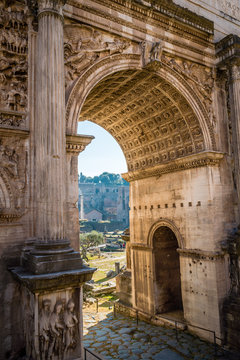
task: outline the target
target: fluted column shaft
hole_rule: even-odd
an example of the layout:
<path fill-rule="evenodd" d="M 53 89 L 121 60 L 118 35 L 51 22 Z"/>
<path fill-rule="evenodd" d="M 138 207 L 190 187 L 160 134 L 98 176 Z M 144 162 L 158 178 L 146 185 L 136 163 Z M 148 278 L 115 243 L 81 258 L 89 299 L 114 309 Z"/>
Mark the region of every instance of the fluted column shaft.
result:
<path fill-rule="evenodd" d="M 38 20 L 37 51 L 36 98 L 37 96 L 36 107 L 35 148 L 36 166 L 37 218 L 36 236 L 44 241 L 50 241 L 64 238 L 64 215 L 65 193 L 65 175 L 66 153 L 65 126 L 65 97 L 64 74 L 63 22 L 62 11 L 63 2 L 59 0 L 41 1 L 37 2 L 39 7 Z"/>
<path fill-rule="evenodd" d="M 232 64 L 230 71 L 230 76 L 229 91 L 231 111 L 231 117 L 233 136 L 234 157 L 235 167 L 235 176 L 238 195 L 238 199 L 240 202 L 240 64 Z"/>

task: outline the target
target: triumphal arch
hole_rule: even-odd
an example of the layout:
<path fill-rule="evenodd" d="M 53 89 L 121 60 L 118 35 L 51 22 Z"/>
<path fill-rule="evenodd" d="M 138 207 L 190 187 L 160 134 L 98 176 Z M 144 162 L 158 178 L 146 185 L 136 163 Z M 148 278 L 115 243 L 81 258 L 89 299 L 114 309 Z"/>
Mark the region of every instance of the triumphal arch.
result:
<path fill-rule="evenodd" d="M 69 359 L 82 358 L 82 333 L 81 304 L 82 284 L 91 278 L 94 269 L 83 266 L 78 250 L 79 232 L 77 203 L 78 195 L 78 155 L 94 138 L 77 134 L 77 121 L 90 120 L 106 129 L 120 145 L 127 161 L 128 172 L 122 176 L 130 183 L 130 235 L 128 264 L 130 268 L 128 303 L 124 305 L 149 319 L 166 312 L 181 309 L 187 323 L 213 331 L 226 342 L 239 341 L 239 247 L 240 145 L 240 10 L 238 1 L 168 0 L 1 0 L 0 9 L 0 159 L 0 316 L 1 360 L 23 349 L 34 359 Z"/>

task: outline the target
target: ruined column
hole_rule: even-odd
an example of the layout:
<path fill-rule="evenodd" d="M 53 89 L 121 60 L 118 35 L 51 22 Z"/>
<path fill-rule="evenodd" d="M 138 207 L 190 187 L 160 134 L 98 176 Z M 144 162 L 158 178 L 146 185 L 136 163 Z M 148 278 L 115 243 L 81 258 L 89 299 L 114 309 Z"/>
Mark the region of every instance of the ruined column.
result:
<path fill-rule="evenodd" d="M 64 0 L 38 0 L 38 23 L 37 46 L 36 101 L 36 117 L 35 138 L 36 166 L 36 196 L 37 216 L 36 237 L 47 242 L 65 238 L 64 223 L 65 183 L 66 148 L 65 131 L 65 96 L 64 73 L 63 23 L 63 10 Z"/>

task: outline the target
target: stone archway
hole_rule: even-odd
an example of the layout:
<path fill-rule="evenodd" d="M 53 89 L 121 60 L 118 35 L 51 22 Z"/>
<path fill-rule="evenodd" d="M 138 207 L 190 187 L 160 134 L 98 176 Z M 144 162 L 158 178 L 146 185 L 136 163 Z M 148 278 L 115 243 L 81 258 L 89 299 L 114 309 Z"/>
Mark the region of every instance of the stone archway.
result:
<path fill-rule="evenodd" d="M 179 301 L 173 305 L 156 311 L 160 306 L 160 299 L 156 307 L 155 293 L 159 291 L 154 286 L 155 267 L 153 254 L 154 248 L 153 243 L 149 242 L 149 234 L 158 230 L 153 225 L 164 226 L 159 220 L 166 219 L 175 224 L 177 232 L 170 226 L 166 225 L 168 233 L 177 238 L 179 246 L 175 242 L 171 249 L 175 262 L 179 264 L 176 248 L 182 248 L 180 260 L 181 267 L 184 271 L 182 279 L 182 299 L 186 320 L 208 326 L 207 321 L 199 322 L 200 310 L 191 306 L 196 301 L 189 294 L 189 274 L 185 272 L 188 253 L 186 249 L 201 248 L 201 242 L 205 235 L 204 232 L 208 231 L 208 237 L 212 236 L 212 226 L 207 229 L 202 226 L 200 236 L 195 236 L 196 232 L 190 230 L 199 228 L 199 222 L 204 223 L 207 210 L 199 212 L 201 205 L 206 206 L 209 197 L 208 192 L 213 172 L 217 179 L 218 167 L 223 155 L 217 152 L 215 138 L 206 107 L 197 93 L 178 72 L 162 61 L 154 61 L 143 67 L 140 56 L 135 54 L 128 55 L 118 54 L 101 60 L 89 67 L 77 80 L 69 93 L 66 109 L 67 134 L 75 135 L 78 121 L 89 120 L 101 126 L 113 136 L 121 147 L 127 161 L 128 171 L 123 177 L 130 182 L 130 219 L 132 274 L 132 307 L 152 317 L 158 312 L 181 308 L 180 287 L 180 279 L 172 286 L 174 295 L 178 294 Z M 199 178 L 205 191 L 199 195 Z M 205 304 L 210 313 L 211 309 L 204 297 Z M 174 266 L 173 271 L 177 272 L 179 265 Z M 198 278 L 193 280 L 198 288 Z M 180 227 L 182 236 L 179 242 Z M 210 285 L 206 283 L 206 288 L 209 289 Z M 171 291 L 166 295 L 169 299 Z M 215 302 L 217 307 L 218 297 Z"/>
<path fill-rule="evenodd" d="M 180 275 L 180 266 L 179 255 L 177 251 L 178 245 L 177 239 L 173 231 L 168 226 L 160 226 L 155 231 L 153 235 L 153 254 L 155 266 L 154 272 L 155 272 L 154 290 L 155 310 L 156 314 L 164 313 L 177 310 L 182 310 L 181 280 Z"/>

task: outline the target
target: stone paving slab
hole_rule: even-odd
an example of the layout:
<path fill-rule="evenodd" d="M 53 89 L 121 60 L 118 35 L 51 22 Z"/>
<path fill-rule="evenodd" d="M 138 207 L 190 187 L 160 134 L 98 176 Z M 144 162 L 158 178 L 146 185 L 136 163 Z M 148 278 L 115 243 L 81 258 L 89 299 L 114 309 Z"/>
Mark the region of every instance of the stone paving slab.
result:
<path fill-rule="evenodd" d="M 93 315 L 89 314 L 84 314 L 84 346 L 102 355 L 107 360 L 199 360 L 214 360 L 214 345 L 204 341 L 193 335 L 185 331 L 178 331 L 178 341 L 176 338 L 176 333 L 174 329 L 151 325 L 140 320 L 137 326 L 136 319 L 125 317 L 119 314 L 114 318 L 113 314 L 109 313 L 106 318 L 101 321 L 97 322 Z M 225 353 L 220 359 L 230 360 L 232 358 Z M 91 320 L 90 324 L 87 320 Z"/>

